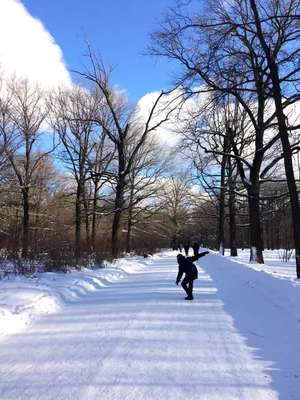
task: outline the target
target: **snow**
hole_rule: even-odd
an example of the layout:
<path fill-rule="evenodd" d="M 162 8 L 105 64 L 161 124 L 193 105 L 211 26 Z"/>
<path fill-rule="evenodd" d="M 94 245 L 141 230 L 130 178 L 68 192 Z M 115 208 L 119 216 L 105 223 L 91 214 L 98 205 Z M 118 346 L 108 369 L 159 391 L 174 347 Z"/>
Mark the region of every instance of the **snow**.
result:
<path fill-rule="evenodd" d="M 65 274 L 51 273 L 35 274 L 28 278 L 21 276 L 10 275 L 8 279 L 0 281 L 0 339 L 2 334 L 13 333 L 23 328 L 29 323 L 39 318 L 45 314 L 51 313 L 56 311 L 63 305 L 78 300 L 88 293 L 99 290 L 100 287 L 105 287 L 124 276 L 124 273 L 129 273 L 138 270 L 141 266 L 138 262 L 122 260 L 118 260 L 116 264 L 107 268 L 95 270 L 81 269 L 80 271 L 74 270 L 70 273 Z"/>
<path fill-rule="evenodd" d="M 263 252 L 264 264 L 261 264 L 252 262 L 249 265 L 250 253 L 250 249 L 244 249 L 244 250 L 238 249 L 238 257 L 231 257 L 230 259 L 243 265 L 246 265 L 258 271 L 263 271 L 281 279 L 287 279 L 296 280 L 296 273 L 295 258 L 293 255 L 288 262 L 283 262 L 282 260 L 285 250 L 281 249 L 271 251 L 271 250 Z M 230 250 L 226 248 L 225 252 L 225 256 L 230 256 Z"/>
<path fill-rule="evenodd" d="M 139 257 L 122 259 L 100 270 L 74 271 L 68 274 L 42 274 L 31 279 L 19 278 L 0 281 L 1 295 L 0 308 L 5 311 L 0 318 L 3 335 L 0 341 L 0 400 L 33 399 L 46 399 L 161 400 L 165 399 L 176 400 L 233 400 L 237 399 L 258 400 L 299 400 L 300 376 L 299 354 L 300 316 L 299 305 L 300 283 L 295 277 L 295 265 L 280 262 L 274 253 L 263 254 L 267 265 L 250 264 L 245 250 L 237 259 L 212 252 L 198 261 L 199 279 L 195 282 L 194 301 L 187 302 L 182 288 L 175 285 L 177 271 L 176 252 L 168 251 L 146 259 Z M 26 326 L 12 325 L 12 318 L 18 319 L 23 315 L 27 322 Z M 5 324 L 10 328 L 3 331 Z"/>
<path fill-rule="evenodd" d="M 252 263 L 257 261 L 257 251 L 256 247 L 252 247 L 251 250 L 252 256 L 252 260 L 254 260 L 250 262 Z"/>
<path fill-rule="evenodd" d="M 223 242 L 221 242 L 219 248 L 219 254 L 222 255 L 223 255 L 224 247 L 223 246 Z"/>

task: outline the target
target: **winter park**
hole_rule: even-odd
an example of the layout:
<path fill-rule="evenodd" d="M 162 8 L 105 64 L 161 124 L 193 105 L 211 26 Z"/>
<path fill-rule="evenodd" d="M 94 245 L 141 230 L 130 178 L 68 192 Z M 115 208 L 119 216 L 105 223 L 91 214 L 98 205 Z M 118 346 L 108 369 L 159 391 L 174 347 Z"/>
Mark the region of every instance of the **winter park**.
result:
<path fill-rule="evenodd" d="M 300 135 L 300 0 L 173 0 L 90 2 L 72 1 L 0 0 L 0 254 L 0 400 L 7 400 L 300 400 Z"/>

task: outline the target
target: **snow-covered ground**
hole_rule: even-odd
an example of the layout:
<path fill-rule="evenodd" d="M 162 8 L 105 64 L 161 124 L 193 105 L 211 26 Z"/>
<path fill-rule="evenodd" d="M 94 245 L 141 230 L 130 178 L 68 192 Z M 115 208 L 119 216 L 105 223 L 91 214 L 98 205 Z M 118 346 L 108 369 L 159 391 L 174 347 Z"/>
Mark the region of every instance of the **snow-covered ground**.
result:
<path fill-rule="evenodd" d="M 176 252 L 168 251 L 147 259 L 135 258 L 119 260 L 116 265 L 95 271 L 86 270 L 63 274 L 42 274 L 28 279 L 17 277 L 0 281 L 0 400 L 35 399 L 156 400 L 213 400 L 233 400 L 237 399 L 258 400 L 298 400 L 300 391 L 300 283 L 295 278 L 295 266 L 277 261 L 275 254 L 265 254 L 266 266 L 250 264 L 245 250 L 235 261 L 212 252 L 197 262 L 199 273 L 195 286 L 193 303 L 185 301 L 182 288 L 175 285 L 177 271 Z"/>
<path fill-rule="evenodd" d="M 286 262 L 283 262 L 282 259 L 285 252 L 283 249 L 277 250 L 267 250 L 263 252 L 264 260 L 265 264 L 259 264 L 251 263 L 249 266 L 250 252 L 249 248 L 244 250 L 238 249 L 238 257 L 232 257 L 231 259 L 237 262 L 245 265 L 245 264 L 256 270 L 263 271 L 278 277 L 283 278 L 295 280 L 296 278 L 295 258 L 295 254 L 296 253 L 292 252 L 290 260 Z M 229 256 L 231 251 L 227 249 L 225 251 L 225 256 Z"/>
<path fill-rule="evenodd" d="M 88 293 L 95 291 L 108 286 L 128 273 L 132 273 L 142 268 L 148 261 L 140 257 L 133 259 L 120 259 L 113 265 L 107 264 L 107 268 L 93 270 L 87 269 L 75 270 L 71 270 L 71 273 L 50 273 L 34 274 L 28 278 L 22 276 L 10 275 L 0 282 L 0 341 L 3 334 L 14 333 L 22 329 L 32 321 L 39 318 L 45 314 L 55 312 L 65 304 L 79 300 Z"/>

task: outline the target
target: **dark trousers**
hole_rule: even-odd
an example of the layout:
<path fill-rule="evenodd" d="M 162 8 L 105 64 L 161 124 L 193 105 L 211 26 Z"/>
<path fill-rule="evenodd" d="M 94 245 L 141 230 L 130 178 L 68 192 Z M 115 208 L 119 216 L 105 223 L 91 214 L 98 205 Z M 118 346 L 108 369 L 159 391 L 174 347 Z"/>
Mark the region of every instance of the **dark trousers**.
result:
<path fill-rule="evenodd" d="M 192 297 L 193 295 L 193 283 L 195 278 L 186 275 L 182 282 L 182 286 L 183 288 L 186 292 L 188 296 Z"/>

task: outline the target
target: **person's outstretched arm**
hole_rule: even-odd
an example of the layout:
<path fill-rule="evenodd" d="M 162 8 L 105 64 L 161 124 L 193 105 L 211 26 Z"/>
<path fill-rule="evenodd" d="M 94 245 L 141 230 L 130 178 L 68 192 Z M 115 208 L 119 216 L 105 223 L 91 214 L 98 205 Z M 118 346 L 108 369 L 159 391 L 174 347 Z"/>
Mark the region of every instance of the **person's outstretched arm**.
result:
<path fill-rule="evenodd" d="M 193 262 L 206 255 L 209 254 L 209 251 L 204 251 L 206 252 L 203 252 L 195 256 L 189 257 L 186 258 L 188 259 L 192 262 Z"/>

